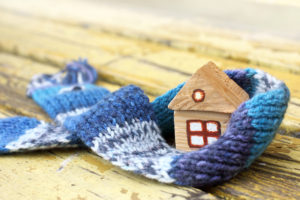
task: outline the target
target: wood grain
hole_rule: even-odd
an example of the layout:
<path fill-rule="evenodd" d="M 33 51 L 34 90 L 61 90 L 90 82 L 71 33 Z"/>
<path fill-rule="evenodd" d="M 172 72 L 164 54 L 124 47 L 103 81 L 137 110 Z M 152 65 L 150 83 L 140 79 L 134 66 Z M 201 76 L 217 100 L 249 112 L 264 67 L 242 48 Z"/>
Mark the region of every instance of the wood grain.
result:
<path fill-rule="evenodd" d="M 239 62 L 241 61 L 248 66 L 253 64 L 270 68 L 271 69 L 286 71 L 292 71 L 299 74 L 300 52 L 300 44 L 294 41 L 273 37 L 256 37 L 253 35 L 236 31 L 211 28 L 201 21 L 191 22 L 191 20 L 172 18 L 164 16 L 151 14 L 143 9 L 139 10 L 135 8 L 134 12 L 130 9 L 109 4 L 101 2 L 76 0 L 61 0 L 59 4 L 55 4 L 50 0 L 39 1 L 31 0 L 27 0 L 25 5 L 22 5 L 21 0 L 1 1 L 2 7 L 11 11 L 27 15 L 61 21 L 68 24 L 83 26 L 93 30 L 102 30 L 110 33 L 141 40 L 150 41 L 180 49 L 186 51 L 191 51 L 216 57 L 222 57 L 229 61 Z M 72 3 L 72 9 L 66 9 Z M 273 4 L 279 1 L 268 1 Z"/>
<path fill-rule="evenodd" d="M 80 0 L 81 6 L 75 5 L 71 12 L 62 10 L 71 2 L 64 0 L 60 3 L 54 2 L 56 6 L 49 6 L 47 0 L 42 3 L 29 0 L 27 4 L 19 4 L 14 1 L 0 2 L 0 72 L 0 117 L 24 115 L 50 120 L 25 94 L 26 85 L 32 74 L 50 72 L 55 72 L 63 67 L 67 61 L 81 57 L 87 57 L 92 65 L 96 66 L 100 76 L 99 85 L 103 85 L 114 90 L 123 85 L 132 83 L 141 86 L 148 94 L 159 95 L 187 79 L 197 69 L 211 59 L 222 69 L 248 67 L 259 68 L 285 81 L 291 91 L 291 101 L 286 115 L 281 127 L 283 133 L 295 136 L 300 132 L 300 98 L 298 66 L 298 49 L 297 45 L 290 46 L 251 42 L 243 42 L 229 34 L 220 35 L 214 34 L 200 36 L 201 42 L 195 42 L 199 35 L 187 37 L 189 29 L 176 33 L 180 38 L 173 36 L 175 28 L 155 29 L 144 21 L 145 25 L 130 24 L 137 29 L 125 29 L 127 23 L 109 19 L 111 10 L 95 7 L 91 13 L 100 13 L 92 17 L 83 8 L 94 7 Z M 222 185 L 207 189 L 205 193 L 197 189 L 162 184 L 122 171 L 83 149 L 46 151 L 24 154 L 17 154 L 0 157 L 0 199 L 139 199 L 212 199 L 218 197 L 228 199 L 299 199 L 300 155 L 300 139 L 277 135 L 273 142 L 262 156 L 247 170 L 241 173 L 234 179 Z M 121 11 L 119 16 L 125 16 Z M 162 31 L 166 31 L 163 38 Z M 125 21 L 130 19 L 125 17 Z"/>
<path fill-rule="evenodd" d="M 222 113 L 209 112 L 185 111 L 175 111 L 174 114 L 175 134 L 176 149 L 182 150 L 185 151 L 190 151 L 198 149 L 196 148 L 190 148 L 187 141 L 187 132 L 186 121 L 189 120 L 212 120 L 219 121 L 221 124 L 221 135 L 225 132 L 227 125 L 230 119 L 230 114 Z"/>
<path fill-rule="evenodd" d="M 0 177 L 1 182 L 0 191 L 0 199 L 22 199 L 26 200 L 39 199 L 110 199 L 160 199 L 188 199 L 196 196 L 203 199 L 216 199 L 211 195 L 194 188 L 187 188 L 164 184 L 131 174 L 113 166 L 99 157 L 85 150 L 75 149 L 61 150 L 42 151 L 20 154 L 1 156 L 0 163 L 1 168 Z"/>
<path fill-rule="evenodd" d="M 251 165 L 250 169 L 241 173 L 232 180 L 222 185 L 204 190 L 213 193 L 219 196 L 231 198 L 226 194 L 230 193 L 234 197 L 240 199 L 291 199 L 296 200 L 300 198 L 299 185 L 300 187 L 300 171 L 299 167 L 300 163 L 300 139 L 293 139 L 290 137 L 277 135 L 274 140 L 263 154 Z"/>
<path fill-rule="evenodd" d="M 264 66 L 251 65 L 246 65 L 242 62 L 229 60 L 218 57 L 192 52 L 183 51 L 157 44 L 118 36 L 104 32 L 86 28 L 79 25 L 67 24 L 59 21 L 45 20 L 41 18 L 13 13 L 2 10 L 0 20 L 0 29 L 1 33 L 0 42 L 0 50 L 19 56 L 29 58 L 39 62 L 47 63 L 57 67 L 62 68 L 67 61 L 80 57 L 88 57 L 90 62 L 96 67 L 101 79 L 118 85 L 136 84 L 143 88 L 148 94 L 159 95 L 187 79 L 201 66 L 212 59 L 221 69 L 248 67 L 258 68 L 263 70 L 286 82 L 291 91 L 292 99 L 285 118 L 280 128 L 284 134 L 297 135 L 300 130 L 300 107 L 298 102 L 300 98 L 300 91 L 298 87 L 300 80 L 298 75 L 279 69 L 275 69 Z M 78 35 L 86 40 L 78 40 Z"/>
<path fill-rule="evenodd" d="M 181 110 L 188 111 L 186 110 L 201 111 L 219 112 L 226 113 L 231 113 L 235 111 L 241 103 L 249 99 L 249 95 L 232 80 L 221 70 L 212 62 L 209 62 L 203 66 L 196 71 L 174 98 L 170 103 L 168 107 L 173 110 Z M 195 102 L 192 97 L 193 91 L 198 90 L 196 89 L 200 89 L 204 92 L 205 96 L 204 100 L 200 102 Z"/>
<path fill-rule="evenodd" d="M 163 184 L 124 171 L 110 164 L 99 157 L 91 153 L 86 149 L 71 149 L 69 150 L 52 150 L 8 155 L 0 157 L 0 199 L 97 199 L 156 199 L 160 198 L 165 199 L 171 198 L 180 199 L 186 199 L 198 196 L 204 199 L 216 199 L 213 195 L 204 192 L 198 189 L 181 187 Z M 50 121 L 49 117 L 30 99 L 25 96 L 26 87 L 33 74 L 42 73 L 55 73 L 58 69 L 48 64 L 38 63 L 26 58 L 18 57 L 11 54 L 4 53 L 0 53 L 0 118 L 22 115 L 33 117 L 44 120 Z M 97 84 L 105 87 L 113 91 L 120 87 L 103 81 L 98 81 Z"/>

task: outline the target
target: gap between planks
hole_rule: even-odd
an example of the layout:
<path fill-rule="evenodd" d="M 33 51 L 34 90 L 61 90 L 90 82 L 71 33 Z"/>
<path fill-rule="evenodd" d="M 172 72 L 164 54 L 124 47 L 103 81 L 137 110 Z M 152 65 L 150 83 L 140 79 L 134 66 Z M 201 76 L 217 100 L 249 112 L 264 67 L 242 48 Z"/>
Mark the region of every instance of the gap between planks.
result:
<path fill-rule="evenodd" d="M 257 197 L 264 198 L 268 197 L 271 198 L 296 197 L 297 188 L 290 186 L 299 175 L 299 169 L 297 169 L 299 153 L 299 139 L 294 139 L 287 137 L 282 137 L 278 136 L 258 161 L 257 160 L 259 169 L 255 168 L 256 164 L 255 164 L 248 170 L 229 182 L 223 185 L 214 188 L 211 192 L 221 197 L 228 198 L 238 197 L 240 195 L 246 197 L 251 194 Z M 15 68 L 9 69 L 12 71 L 6 71 L 8 75 L 17 74 L 25 79 L 29 79 L 32 75 L 24 73 L 29 68 L 31 69 L 30 73 L 34 73 L 49 70 L 49 72 L 55 71 L 57 70 L 41 63 L 36 63 L 30 60 L 10 55 L 6 55 L 6 60 L 2 53 L 1 56 L 1 60 L 11 64 Z M 288 188 L 293 193 L 287 194 L 281 191 Z M 24 61 L 27 61 L 30 67 L 26 68 L 23 67 Z M 267 193 L 261 188 L 272 190 L 272 193 Z M 25 88 L 25 81 L 18 87 L 19 88 Z M 282 175 L 286 178 L 284 184 L 281 179 Z M 245 185 L 245 181 L 249 183 L 249 187 Z M 259 179 L 256 177 L 264 177 L 264 179 Z M 126 173 L 121 170 L 121 174 Z M 19 81 L 16 79 L 15 84 Z M 269 177 L 265 176 L 266 172 Z M 260 164 L 264 162 L 264 166 Z M 63 169 L 62 173 L 66 173 Z M 282 187 L 285 189 L 277 189 Z M 62 164 L 59 161 L 59 166 Z M 71 165 L 67 166 L 71 168 Z M 259 192 L 256 195 L 255 192 Z M 280 173 L 277 171 L 280 170 Z M 292 174 L 288 174 L 292 172 Z"/>
<path fill-rule="evenodd" d="M 78 0 L 72 2 L 72 10 L 65 9 L 70 2 L 69 0 L 63 0 L 54 7 L 50 6 L 52 1 L 46 0 L 41 3 L 33 0 L 28 0 L 26 5 L 22 5 L 13 0 L 9 1 L 1 2 L 2 10 L 17 14 L 40 18 L 71 25 L 77 25 L 86 28 L 98 30 L 135 39 L 150 41 L 175 48 L 183 49 L 189 51 L 194 51 L 237 61 L 242 61 L 246 64 L 256 63 L 257 65 L 266 66 L 273 68 L 280 68 L 283 70 L 293 70 L 296 74 L 300 72 L 299 66 L 300 60 L 300 44 L 294 41 L 290 41 L 280 38 L 268 38 L 264 37 L 260 38 L 254 38 L 249 34 L 226 30 L 209 28 L 203 24 L 198 22 L 197 24 L 184 20 L 169 18 L 160 15 L 156 16 L 147 12 L 142 13 L 139 9 L 132 10 L 121 7 L 112 6 L 101 2 L 94 2 Z"/>

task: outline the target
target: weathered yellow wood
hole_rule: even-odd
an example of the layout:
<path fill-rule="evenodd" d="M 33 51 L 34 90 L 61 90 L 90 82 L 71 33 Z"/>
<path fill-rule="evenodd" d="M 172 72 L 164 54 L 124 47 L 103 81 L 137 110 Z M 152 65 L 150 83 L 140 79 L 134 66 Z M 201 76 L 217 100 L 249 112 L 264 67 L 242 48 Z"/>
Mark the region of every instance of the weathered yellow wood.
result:
<path fill-rule="evenodd" d="M 228 183 L 229 186 L 220 186 L 212 190 L 211 192 L 220 196 L 229 198 L 236 197 L 240 194 L 245 196 L 252 195 L 261 197 L 265 196 L 270 197 L 284 197 L 279 193 L 268 193 L 267 190 L 277 190 L 282 175 L 287 176 L 285 181 L 289 188 L 294 179 L 289 180 L 291 171 L 296 178 L 300 173 L 296 166 L 299 165 L 299 148 L 295 144 L 299 143 L 299 139 L 292 139 L 288 137 L 277 136 L 273 144 L 268 148 L 267 153 L 262 156 L 258 162 L 250 168 L 250 170 L 243 173 Z M 0 82 L 0 99 L 1 105 L 5 104 L 5 107 L 0 107 L 0 116 L 2 117 L 15 115 L 15 113 L 36 117 L 40 119 L 47 118 L 45 114 L 31 100 L 26 98 L 24 91 L 29 80 L 33 74 L 45 72 L 52 73 L 57 71 L 57 68 L 47 64 L 38 63 L 26 58 L 19 57 L 5 53 L 0 53 L 0 60 L 1 71 Z M 49 152 L 39 152 L 35 154 L 17 154 L 10 156 L 6 156 L 4 161 L 7 167 L 5 173 L 7 177 L 6 180 L 10 183 L 16 179 L 18 180 L 15 175 L 11 173 L 20 168 L 19 174 L 29 168 L 38 168 L 43 169 L 49 165 L 59 167 L 62 161 L 60 158 L 54 158 L 53 163 L 47 164 L 49 161 L 41 162 L 48 157 Z M 61 180 L 71 180 L 67 177 L 63 176 L 60 178 L 55 176 L 47 184 L 42 186 L 48 188 L 39 193 L 31 193 L 32 189 L 28 186 L 19 191 L 24 195 L 37 195 L 41 198 L 49 192 L 53 187 L 62 188 L 59 192 L 52 195 L 57 195 L 65 198 L 63 191 L 70 191 L 70 186 L 73 182 L 69 184 Z M 87 168 L 96 173 L 102 173 L 94 169 L 104 167 L 103 160 L 83 151 L 80 154 L 86 155 L 84 160 L 79 156 L 77 162 L 81 165 L 88 165 L 86 160 L 93 159 L 95 168 Z M 25 184 L 36 185 L 37 182 L 44 180 L 45 176 L 53 176 L 50 168 L 47 172 L 42 175 L 28 174 L 23 179 L 30 182 L 17 181 L 17 185 Z M 116 187 L 114 183 L 114 178 L 110 183 L 94 181 L 95 187 L 102 188 L 104 183 L 107 186 Z M 85 180 L 90 179 L 90 176 L 80 171 L 72 171 L 80 180 L 85 177 Z M 88 197 L 93 194 L 89 192 L 77 193 L 73 191 L 71 194 Z M 119 87 L 103 82 L 98 83 L 113 90 Z M 74 154 L 78 150 L 62 151 L 66 154 L 65 158 Z M 121 185 L 118 190 L 126 191 L 128 181 L 124 181 L 125 186 Z M 136 176 L 128 173 L 127 177 L 131 177 L 138 182 L 148 182 L 144 179 L 141 181 L 136 180 Z M 26 165 L 24 163 L 28 158 L 34 156 L 30 160 L 30 164 Z M 296 196 L 297 189 L 292 188 L 293 194 L 288 195 Z M 105 193 L 107 198 L 111 198 L 114 193 Z M 102 190 L 90 190 L 97 194 L 102 193 Z M 261 170 L 257 172 L 257 166 L 262 166 Z M 9 185 L 5 185 L 3 191 L 8 189 Z M 133 184 L 132 188 L 136 187 L 133 180 L 130 184 Z M 133 190 L 132 193 L 139 193 L 139 190 Z M 23 102 L 15 102 L 17 98 Z M 278 168 L 282 171 L 277 175 Z M 4 96 L 6 96 L 7 101 L 3 101 Z M 153 195 L 146 193 L 149 191 L 143 191 L 144 194 Z M 265 173 L 273 175 L 268 176 L 264 175 Z M 264 179 L 258 179 L 262 175 Z M 269 186 L 265 183 L 272 183 Z M 115 171 L 114 166 L 111 171 Z M 111 175 L 107 175 L 108 180 Z M 37 178 L 32 180 L 32 176 Z M 121 179 L 121 176 L 115 179 Z M 77 189 L 82 192 L 81 188 Z M 262 162 L 268 164 L 260 164 Z M 41 171 L 36 171 L 37 174 Z M 261 192 L 262 188 L 265 191 Z M 2 162 L 2 156 L 0 162 Z"/>
<path fill-rule="evenodd" d="M 44 113 L 40 107 L 33 103 L 31 99 L 26 97 L 26 88 L 31 79 L 35 74 L 44 73 L 48 73 L 52 74 L 57 72 L 61 69 L 46 64 L 35 62 L 27 58 L 17 57 L 11 54 L 4 53 L 0 53 L 0 108 L 4 109 L 8 109 L 12 111 L 18 115 L 26 115 L 39 118 L 39 119 L 49 121 L 49 117 Z M 97 84 L 102 85 L 112 91 L 116 90 L 119 86 L 108 83 L 102 81 L 98 81 Z"/>
<path fill-rule="evenodd" d="M 132 84 L 136 84 L 140 86 L 150 94 L 158 95 L 174 87 L 178 84 L 184 81 L 197 69 L 208 61 L 212 60 L 223 69 L 231 68 L 252 67 L 261 69 L 266 71 L 278 78 L 285 81 L 291 92 L 292 99 L 286 117 L 283 122 L 281 128 L 284 133 L 292 135 L 300 131 L 300 107 L 298 103 L 300 96 L 300 90 L 297 89 L 300 82 L 299 75 L 285 70 L 275 69 L 264 66 L 246 65 L 242 62 L 228 60 L 218 57 L 173 49 L 165 46 L 122 37 L 93 30 L 85 29 L 79 26 L 60 23 L 31 17 L 21 16 L 3 11 L 0 15 L 0 29 L 1 33 L 0 42 L 0 50 L 27 57 L 40 62 L 49 63 L 62 68 L 66 61 L 79 57 L 88 57 L 90 61 L 97 69 L 101 78 L 107 81 L 123 85 Z M 85 40 L 78 39 L 78 36 Z"/>
<path fill-rule="evenodd" d="M 197 189 L 181 187 L 156 182 L 139 176 L 133 175 L 118 168 L 113 166 L 99 157 L 84 150 L 56 150 L 1 156 L 0 161 L 0 199 L 78 199 L 130 199 L 134 200 L 151 199 L 187 199 L 196 196 L 203 199 L 216 199 L 211 195 Z"/>
<path fill-rule="evenodd" d="M 212 56 L 203 55 L 198 53 L 186 52 L 147 42 L 142 42 L 92 30 L 87 30 L 77 26 L 63 24 L 36 18 L 20 16 L 11 13 L 3 12 L 0 18 L 0 29 L 1 33 L 0 42 L 0 48 L 4 51 L 27 57 L 45 63 L 50 63 L 61 68 L 69 60 L 79 57 L 88 57 L 91 63 L 96 66 L 102 79 L 122 85 L 133 84 L 139 85 L 149 93 L 154 95 L 158 95 L 174 87 L 178 84 L 184 81 L 197 69 L 208 61 L 213 60 L 223 69 L 245 67 L 245 63 L 234 61 Z M 292 109 L 289 108 L 281 127 L 286 134 L 293 134 L 300 131 L 300 107 L 298 103 L 300 96 L 300 92 L 297 87 L 300 83 L 299 75 L 284 71 L 267 67 L 261 66 L 248 65 L 248 66 L 262 69 L 286 82 L 291 91 L 292 99 L 290 105 Z M 83 41 L 78 39 L 78 36 L 86 39 Z"/>
<path fill-rule="evenodd" d="M 11 110 L 8 110 L 2 107 L 0 107 L 0 118 L 5 118 L 15 116 L 15 112 L 14 114 Z"/>
<path fill-rule="evenodd" d="M 61 69 L 52 65 L 35 62 L 27 58 L 17 57 L 14 55 L 0 52 L 0 108 L 3 107 L 15 111 L 15 114 L 22 115 L 27 115 L 40 118 L 39 119 L 48 121 L 49 117 L 44 113 L 40 107 L 33 103 L 31 99 L 26 97 L 26 88 L 32 77 L 37 74 L 42 73 L 47 73 L 52 74 L 57 72 Z M 112 91 L 118 90 L 120 86 L 111 83 L 105 82 L 101 79 L 96 82 L 97 85 L 102 86 Z M 152 100 L 155 98 L 151 95 L 147 96 Z M 22 107 L 19 106 L 22 105 Z"/>
<path fill-rule="evenodd" d="M 107 163 L 100 158 L 84 150 L 77 152 L 71 150 L 66 152 L 62 151 L 64 155 L 52 155 L 52 151 L 24 154 L 17 154 L 6 156 L 0 158 L 0 177 L 6 177 L 5 180 L 12 183 L 16 178 L 15 190 L 11 190 L 11 184 L 2 185 L 0 180 L 0 199 L 18 199 L 22 197 L 25 199 L 56 199 L 75 198 L 80 197 L 90 199 L 94 199 L 97 197 L 104 199 L 130 198 L 143 199 L 147 198 L 152 199 L 163 198 L 163 199 L 179 195 L 178 199 L 187 198 L 192 194 L 201 196 L 208 199 L 213 199 L 212 195 L 206 194 L 200 190 L 189 188 L 183 188 L 160 184 L 154 181 L 145 181 L 143 177 L 133 176 L 131 181 L 131 174 L 123 171 Z M 0 65 L 1 69 L 0 82 L 0 117 L 8 117 L 16 114 L 36 117 L 39 119 L 48 119 L 41 109 L 25 96 L 25 90 L 26 86 L 33 74 L 45 72 L 50 73 L 55 73 L 57 68 L 44 64 L 34 62 L 29 59 L 22 58 L 7 54 L 2 53 L 0 56 Z M 67 165 L 74 157 L 78 157 L 74 162 L 74 166 L 71 170 L 67 170 L 65 175 L 63 175 L 61 166 Z M 97 83 L 115 91 L 118 86 L 103 82 Z M 33 184 L 37 181 L 43 181 L 47 179 L 47 185 L 43 184 Z M 11 193 L 5 193 L 8 189 Z M 77 164 L 79 159 L 81 164 Z M 108 170 L 111 172 L 103 173 Z M 41 192 L 32 192 L 37 190 Z"/>
<path fill-rule="evenodd" d="M 201 39 L 203 48 L 194 52 L 166 47 L 156 34 L 152 29 L 153 37 L 143 29 L 135 31 L 131 29 L 127 35 L 132 38 L 127 38 L 114 34 L 123 27 L 115 28 L 108 25 L 117 21 L 104 22 L 103 17 L 89 29 L 80 25 L 82 21 L 77 18 L 69 18 L 64 16 L 48 15 L 47 9 L 52 9 L 36 2 L 37 10 L 30 17 L 28 10 L 32 2 L 23 6 L 9 3 L 18 12 L 11 12 L 1 9 L 0 17 L 0 117 L 12 116 L 17 114 L 30 116 L 46 120 L 50 120 L 37 105 L 25 97 L 25 88 L 31 76 L 37 73 L 54 73 L 63 67 L 65 62 L 78 57 L 87 57 L 92 64 L 96 66 L 101 78 L 109 83 L 101 81 L 96 83 L 115 90 L 119 87 L 111 82 L 122 85 L 133 83 L 143 87 L 149 93 L 158 95 L 184 81 L 200 66 L 210 60 L 215 61 L 222 69 L 244 67 L 248 63 L 256 63 L 255 59 L 247 59 L 248 52 L 261 53 L 260 57 L 266 62 L 259 61 L 260 66 L 252 65 L 248 66 L 262 69 L 285 81 L 291 90 L 292 98 L 282 128 L 286 131 L 299 132 L 300 123 L 300 106 L 299 75 L 288 71 L 297 72 L 298 54 L 299 49 L 296 45 L 279 48 L 278 53 L 274 52 L 276 45 L 248 43 L 251 47 L 241 46 L 243 54 L 237 54 L 233 60 L 228 58 L 236 52 L 240 44 L 236 38 L 230 39 L 230 34 L 226 35 L 224 42 L 221 35 Z M 110 199 L 162 199 L 215 198 L 196 189 L 179 187 L 171 185 L 160 184 L 124 171 L 112 166 L 98 157 L 84 150 L 73 149 L 48 151 L 24 154 L 17 154 L 0 157 L 0 199 Z M 264 154 L 246 171 L 227 183 L 210 189 L 206 191 L 223 198 L 272 199 L 299 199 L 300 155 L 300 139 L 278 135 Z M 194 36 L 187 40 L 177 42 L 169 33 L 163 36 L 172 42 L 171 46 L 177 46 L 182 49 L 190 48 L 189 44 L 193 42 Z M 216 45 L 215 41 L 219 41 L 221 46 L 228 48 L 229 55 L 221 54 L 228 50 L 215 51 L 216 47 L 210 48 L 210 41 Z M 156 41 L 157 44 L 137 39 L 142 32 L 149 40 Z M 109 33 L 97 30 L 102 24 L 107 28 Z M 51 18 L 52 20 L 33 16 L 37 14 Z M 71 2 L 63 0 L 61 6 Z M 272 59 L 279 63 L 275 68 Z M 234 44 L 232 48 L 236 47 L 233 52 L 229 44 Z M 9 4 L 1 1 L 0 6 Z M 182 38 L 186 39 L 188 35 L 183 34 Z M 21 16 L 19 11 L 25 12 Z M 282 61 L 278 62 L 279 56 Z M 74 11 L 79 7 L 74 7 Z"/>
<path fill-rule="evenodd" d="M 183 19 L 160 16 L 145 12 L 143 9 L 134 11 L 121 7 L 116 8 L 104 2 L 94 2 L 79 0 L 63 0 L 54 6 L 51 0 L 40 1 L 28 0 L 24 6 L 20 1 L 12 0 L 10 1 L 4 1 L 0 3 L 1 7 L 20 13 L 32 16 L 45 17 L 57 21 L 86 27 L 96 30 L 100 29 L 108 32 L 132 38 L 156 42 L 165 45 L 189 51 L 193 51 L 236 61 L 242 61 L 248 64 L 256 64 L 262 66 L 266 66 L 277 70 L 279 69 L 293 71 L 299 74 L 300 70 L 299 66 L 300 62 L 300 44 L 294 41 L 290 41 L 279 38 L 257 37 L 247 34 L 238 32 L 219 29 L 213 29 L 208 27 L 199 20 L 194 21 L 188 21 Z M 73 9 L 66 9 L 71 3 Z M 278 6 L 286 6 L 279 3 Z"/>
<path fill-rule="evenodd" d="M 159 199 L 157 198 L 167 199 L 173 196 L 179 199 L 183 199 L 188 198 L 193 195 L 198 195 L 206 199 L 214 199 L 213 196 L 197 189 L 180 187 L 162 184 L 154 181 L 150 181 L 142 177 L 133 175 L 109 164 L 99 157 L 90 153 L 86 149 L 80 150 L 58 150 L 32 153 L 16 154 L 4 156 L 0 156 L 0 199 L 74 199 L 78 199 L 82 198 L 91 199 Z M 45 113 L 30 99 L 26 97 L 25 92 L 26 86 L 33 75 L 39 73 L 53 73 L 57 72 L 57 68 L 47 64 L 38 63 L 26 58 L 17 57 L 10 54 L 0 53 L 0 117 L 10 117 L 16 115 L 24 115 L 40 119 L 49 120 Z M 104 86 L 112 91 L 120 87 L 99 80 L 98 85 Z"/>
<path fill-rule="evenodd" d="M 147 42 L 123 38 L 97 31 L 86 29 L 80 27 L 47 21 L 40 19 L 15 15 L 3 11 L 1 14 L 1 49 L 25 56 L 28 56 L 41 61 L 54 63 L 60 66 L 69 59 L 73 59 L 79 56 L 88 56 L 92 63 L 96 64 L 100 69 L 100 74 L 107 75 L 110 79 L 111 74 L 120 73 L 125 77 L 130 75 L 134 77 L 136 73 L 142 73 L 141 70 L 127 71 L 129 75 L 123 74 L 125 70 L 117 69 L 111 73 L 108 71 L 116 68 L 114 64 L 129 60 L 136 63 L 136 65 L 144 65 L 151 69 L 155 67 L 171 73 L 178 73 L 181 81 L 185 79 L 198 68 L 209 60 L 214 60 L 221 68 L 259 67 L 254 65 L 249 65 L 242 62 L 235 62 L 217 57 L 204 55 L 196 53 L 181 51 Z M 289 72 L 276 69 L 270 69 L 264 66 L 260 66 L 259 68 L 269 72 L 279 78 L 286 81 L 288 85 L 292 90 L 295 97 L 300 98 L 300 92 L 294 87 L 299 83 L 298 76 Z M 146 77 L 151 77 L 151 75 L 142 70 Z M 130 55 L 130 57 L 121 57 L 117 55 Z M 116 81 L 122 82 L 117 76 Z M 114 62 L 106 62 L 111 60 L 115 58 Z M 81 41 L 78 36 L 85 39 Z M 170 84 L 165 85 L 169 88 Z M 35 52 L 38 47 L 39 51 Z M 149 84 L 148 80 L 145 84 Z"/>
<path fill-rule="evenodd" d="M 300 139 L 297 139 L 286 136 L 277 135 L 274 140 L 260 158 L 251 165 L 250 169 L 241 173 L 232 180 L 222 185 L 208 189 L 207 191 L 222 197 L 228 197 L 229 199 L 228 193 L 240 199 L 291 199 L 295 200 L 299 199 L 300 195 L 299 186 L 300 188 L 300 168 L 299 170 L 300 162 Z"/>
<path fill-rule="evenodd" d="M 92 63 L 96 64 L 100 71 L 100 74 L 112 76 L 109 70 L 114 70 L 111 68 L 116 68 L 115 64 L 129 60 L 136 63 L 136 65 L 144 65 L 151 69 L 155 67 L 171 73 L 176 73 L 181 77 L 180 81 L 184 80 L 197 69 L 208 61 L 212 60 L 223 69 L 232 68 L 256 67 L 269 72 L 280 79 L 285 80 L 292 91 L 295 97 L 300 98 L 300 93 L 295 87 L 299 82 L 297 74 L 292 74 L 286 70 L 271 69 L 265 66 L 248 65 L 247 63 L 230 60 L 198 53 L 182 51 L 147 42 L 120 37 L 110 34 L 88 29 L 75 25 L 68 25 L 51 21 L 45 21 L 42 19 L 16 15 L 3 11 L 1 14 L 1 49 L 25 56 L 28 56 L 41 61 L 54 63 L 60 66 L 69 59 L 73 59 L 80 56 L 84 57 L 88 56 Z M 127 71 L 131 76 L 135 76 L 135 73 L 142 73 L 140 69 L 133 71 Z M 112 73 L 124 73 L 125 70 L 117 69 Z M 147 71 L 143 70 L 146 77 L 151 77 L 152 73 L 147 76 Z M 117 76 L 116 81 L 122 83 L 123 79 L 119 80 Z M 114 62 L 106 62 L 111 60 L 115 58 Z M 127 78 L 127 74 L 120 74 Z M 36 53 L 37 48 L 40 50 Z M 168 89 L 170 84 L 167 85 Z"/>

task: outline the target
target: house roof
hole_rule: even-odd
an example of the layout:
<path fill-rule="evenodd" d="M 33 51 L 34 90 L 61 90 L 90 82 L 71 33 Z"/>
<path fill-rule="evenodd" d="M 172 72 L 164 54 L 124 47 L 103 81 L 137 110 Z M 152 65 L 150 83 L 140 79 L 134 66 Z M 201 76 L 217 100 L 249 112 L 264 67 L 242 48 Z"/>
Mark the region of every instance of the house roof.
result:
<path fill-rule="evenodd" d="M 196 73 L 188 80 L 184 86 L 178 93 L 170 103 L 168 107 L 173 110 L 177 110 L 210 111 L 215 112 L 230 113 L 234 112 L 241 103 L 245 101 L 249 98 L 248 94 L 231 79 L 221 70 L 212 62 L 208 62 L 207 64 L 198 69 Z M 204 91 L 205 95 L 204 100 L 198 102 L 193 99 L 193 95 L 194 91 L 199 91 L 199 89 Z"/>

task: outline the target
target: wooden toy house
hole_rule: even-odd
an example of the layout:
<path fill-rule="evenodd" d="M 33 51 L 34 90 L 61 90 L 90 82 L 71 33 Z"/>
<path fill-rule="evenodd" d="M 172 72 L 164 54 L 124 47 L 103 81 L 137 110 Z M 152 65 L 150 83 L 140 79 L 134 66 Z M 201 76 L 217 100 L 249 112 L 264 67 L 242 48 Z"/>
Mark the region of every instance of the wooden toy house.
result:
<path fill-rule="evenodd" d="M 198 70 L 186 83 L 170 103 L 168 107 L 174 111 L 175 134 L 176 148 L 182 150 L 189 151 L 197 149 L 214 142 L 225 132 L 228 121 L 229 122 L 231 114 L 235 111 L 240 104 L 249 98 L 248 94 L 241 88 L 213 63 L 209 62 Z"/>

